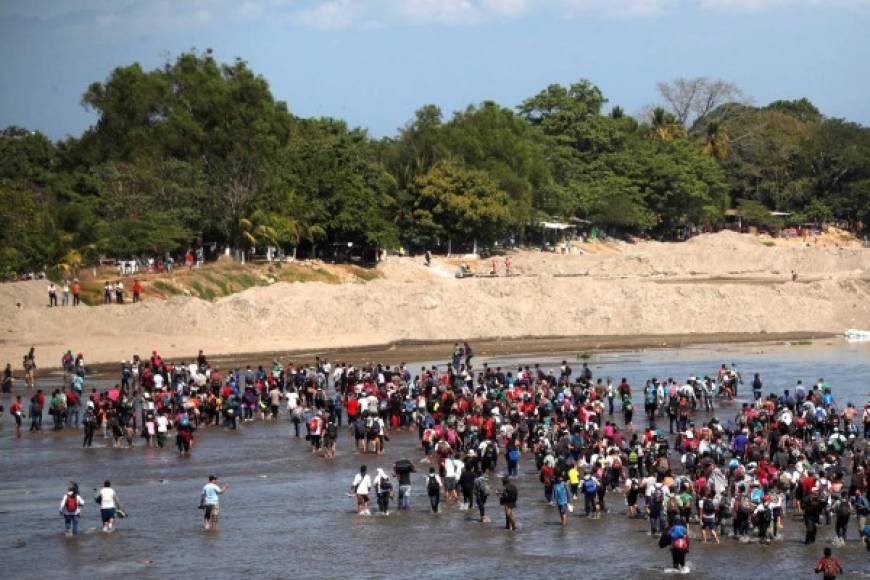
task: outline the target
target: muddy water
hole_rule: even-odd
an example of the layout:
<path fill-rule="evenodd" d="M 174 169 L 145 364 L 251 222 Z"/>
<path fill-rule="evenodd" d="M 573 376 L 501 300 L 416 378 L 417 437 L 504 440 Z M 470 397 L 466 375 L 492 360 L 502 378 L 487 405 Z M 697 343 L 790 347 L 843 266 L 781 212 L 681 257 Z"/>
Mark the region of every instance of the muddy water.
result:
<path fill-rule="evenodd" d="M 414 434 L 394 433 L 383 457 L 354 455 L 349 434 L 341 436 L 337 460 L 313 459 L 304 440 L 291 439 L 285 417 L 279 425 L 246 424 L 241 431 L 199 430 L 192 456 L 181 458 L 172 450 L 105 448 L 98 437 L 96 449 L 81 450 L 78 436 L 45 434 L 13 440 L 8 416 L 0 433 L 0 543 L 3 553 L 5 578 L 75 577 L 108 578 L 131 572 L 144 579 L 181 575 L 192 578 L 386 577 L 451 578 L 541 577 L 658 578 L 669 563 L 669 554 L 645 533 L 645 522 L 625 520 L 620 495 L 607 495 L 611 514 L 593 522 L 574 514 L 567 529 L 560 528 L 555 510 L 545 505 L 531 457 L 522 458 L 517 533 L 506 533 L 496 500 L 489 503 L 493 523 L 483 526 L 449 504 L 439 516 L 430 514 L 422 480 L 415 481 L 411 511 L 386 517 L 357 518 L 352 499 L 346 496 L 350 480 L 361 463 L 387 468 L 402 455 L 416 461 L 421 457 Z M 749 346 L 612 353 L 592 359 L 595 375 L 629 378 L 637 386 L 646 376 L 684 376 L 713 372 L 721 362 L 737 362 L 744 375 L 760 371 L 768 388 L 789 388 L 797 377 L 808 383 L 822 376 L 834 386 L 839 399 L 862 405 L 868 398 L 869 346 L 836 343 L 797 347 Z M 808 548 L 801 543 L 803 524 L 787 519 L 784 540 L 769 547 L 725 541 L 721 546 L 694 544 L 688 559 L 697 578 L 751 578 L 767 571 L 772 577 L 807 578 L 834 529 L 821 527 L 819 544 Z M 222 500 L 220 533 L 200 532 L 198 493 L 208 474 L 215 471 L 231 488 Z M 110 478 L 130 516 L 110 536 L 97 532 L 99 515 L 92 491 L 106 478 Z M 79 481 L 87 504 L 80 537 L 65 539 L 57 507 L 68 480 Z M 868 553 L 859 546 L 853 522 L 850 545 L 834 550 L 853 575 L 868 575 Z M 555 366 L 568 355 L 530 355 L 527 360 Z M 516 365 L 517 357 L 493 359 L 491 364 Z M 716 411 L 723 418 L 734 413 L 730 408 Z"/>

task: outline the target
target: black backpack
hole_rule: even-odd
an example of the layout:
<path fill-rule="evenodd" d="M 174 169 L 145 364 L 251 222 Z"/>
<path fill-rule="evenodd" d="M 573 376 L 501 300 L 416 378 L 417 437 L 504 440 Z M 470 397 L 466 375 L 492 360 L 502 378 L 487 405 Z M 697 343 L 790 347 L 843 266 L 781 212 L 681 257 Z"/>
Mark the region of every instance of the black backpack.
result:
<path fill-rule="evenodd" d="M 845 500 L 840 500 L 837 511 L 837 516 L 844 519 L 849 517 L 851 513 L 850 504 Z"/>
<path fill-rule="evenodd" d="M 427 490 L 429 495 L 436 495 L 440 493 L 441 486 L 437 478 L 434 474 L 428 476 L 427 486 Z"/>

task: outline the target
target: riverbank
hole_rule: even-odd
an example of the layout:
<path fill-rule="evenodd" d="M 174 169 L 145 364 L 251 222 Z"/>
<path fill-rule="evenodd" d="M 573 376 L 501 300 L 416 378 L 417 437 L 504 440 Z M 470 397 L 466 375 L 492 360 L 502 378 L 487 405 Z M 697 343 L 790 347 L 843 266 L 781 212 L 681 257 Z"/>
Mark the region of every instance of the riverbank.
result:
<path fill-rule="evenodd" d="M 490 260 L 436 258 L 430 268 L 419 258 L 389 257 L 369 276 L 349 275 L 340 281 L 273 282 L 211 300 L 179 294 L 164 300 L 149 296 L 139 304 L 47 308 L 46 282 L 0 284 L 0 364 L 9 362 L 20 371 L 23 353 L 35 345 L 39 367 L 57 366 L 64 351 L 83 352 L 87 363 L 116 365 L 136 354 L 146 358 L 153 349 L 170 359 L 189 359 L 201 349 L 213 356 L 239 357 L 238 353 L 328 353 L 349 349 L 348 354 L 395 350 L 407 343 L 419 349 L 430 343 L 517 341 L 524 346 L 531 336 L 543 344 L 554 338 L 565 342 L 558 350 L 573 351 L 612 347 L 654 346 L 664 343 L 680 344 L 684 337 L 711 335 L 715 337 L 798 337 L 840 334 L 849 328 L 870 329 L 870 251 L 853 240 L 782 245 L 753 236 L 725 232 L 700 236 L 680 244 L 598 242 L 582 246 L 583 254 L 560 254 L 526 250 L 512 253 L 511 277 L 505 276 L 504 258 L 495 259 L 496 276 L 485 276 L 494 265 Z M 454 277 L 457 261 L 466 261 L 480 276 L 460 279 Z M 441 359 L 450 350 L 439 346 L 433 358 Z M 394 361 L 420 359 L 409 354 Z M 182 273 L 167 275 L 168 284 Z"/>
<path fill-rule="evenodd" d="M 831 339 L 837 335 L 830 333 L 797 332 L 793 333 L 723 333 L 668 335 L 544 337 L 488 338 L 472 341 L 476 358 L 486 358 L 518 355 L 529 356 L 531 361 L 535 356 L 571 353 L 569 362 L 573 364 L 593 358 L 595 354 L 610 351 L 661 348 L 678 348 L 690 346 L 737 344 L 786 344 L 807 345 L 813 341 Z M 276 359 L 286 364 L 291 361 L 298 365 L 312 364 L 317 356 L 333 362 L 346 362 L 359 365 L 371 362 L 393 365 L 415 361 L 446 361 L 453 348 L 454 341 L 422 341 L 406 340 L 386 344 L 335 348 L 256 352 L 208 355 L 211 364 L 219 368 L 243 368 L 247 365 L 265 365 Z M 89 377 L 99 379 L 118 377 L 119 367 L 117 363 L 88 364 Z M 39 376 L 60 374 L 61 368 L 41 368 Z M 174 359 L 176 361 L 195 359 L 196 352 Z"/>

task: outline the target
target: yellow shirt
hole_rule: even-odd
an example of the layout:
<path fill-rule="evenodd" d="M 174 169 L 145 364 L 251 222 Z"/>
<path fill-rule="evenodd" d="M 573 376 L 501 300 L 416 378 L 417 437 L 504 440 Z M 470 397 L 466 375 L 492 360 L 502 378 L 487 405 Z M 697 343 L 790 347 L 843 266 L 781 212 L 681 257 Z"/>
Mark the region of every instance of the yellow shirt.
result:
<path fill-rule="evenodd" d="M 578 485 L 580 480 L 579 474 L 578 470 L 573 466 L 568 472 L 569 483 L 573 485 Z"/>

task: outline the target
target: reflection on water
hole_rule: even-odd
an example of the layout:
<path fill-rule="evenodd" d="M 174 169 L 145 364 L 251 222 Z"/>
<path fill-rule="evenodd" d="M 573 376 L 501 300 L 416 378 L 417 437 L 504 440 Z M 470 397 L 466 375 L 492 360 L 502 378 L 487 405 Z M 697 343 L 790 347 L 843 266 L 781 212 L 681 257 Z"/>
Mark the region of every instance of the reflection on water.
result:
<path fill-rule="evenodd" d="M 383 458 L 355 455 L 347 432 L 341 437 L 337 461 L 313 460 L 304 441 L 290 439 L 287 420 L 279 425 L 247 424 L 240 432 L 200 431 L 191 457 L 181 458 L 171 449 L 80 449 L 78 436 L 44 435 L 13 440 L 8 415 L 0 435 L 0 546 L 4 551 L 4 568 L 18 578 L 44 578 L 52 576 L 107 578 L 127 573 L 160 578 L 181 573 L 191 578 L 288 577 L 465 577 L 470 578 L 539 577 L 652 578 L 662 576 L 670 555 L 645 534 L 646 523 L 624 519 L 622 498 L 607 496 L 612 513 L 597 521 L 586 521 L 575 512 L 567 529 L 560 528 L 556 512 L 545 505 L 530 456 L 521 460 L 519 533 L 505 533 L 494 501 L 492 525 L 482 526 L 451 506 L 436 517 L 429 513 L 422 479 L 416 482 L 410 513 L 361 519 L 355 515 L 353 501 L 344 494 L 360 463 L 388 468 L 398 457 L 421 458 L 414 434 L 394 434 Z M 679 378 L 713 373 L 721 363 L 736 363 L 745 377 L 760 371 L 767 391 L 792 387 L 798 378 L 808 385 L 823 376 L 840 400 L 862 405 L 868 398 L 870 344 L 828 341 L 807 346 L 730 346 L 605 353 L 589 360 L 596 376 L 626 377 L 638 387 L 650 376 Z M 754 578 L 762 565 L 774 570 L 778 577 L 807 577 L 834 529 L 822 526 L 818 545 L 807 548 L 801 544 L 803 524 L 787 519 L 784 541 L 767 547 L 725 541 L 721 546 L 694 544 L 689 559 L 694 573 L 701 578 Z M 209 473 L 217 472 L 231 487 L 224 499 L 220 534 L 206 534 L 199 530 L 198 492 Z M 130 514 L 109 537 L 92 530 L 99 525 L 92 491 L 105 477 L 112 480 Z M 80 481 L 87 504 L 83 527 L 89 531 L 76 539 L 65 539 L 57 507 L 68 480 Z M 847 570 L 867 570 L 867 555 L 856 541 L 836 550 Z M 564 359 L 579 367 L 577 353 L 528 356 L 528 362 L 556 367 Z M 490 359 L 490 364 L 511 368 L 520 362 L 517 357 Z M 732 407 L 716 411 L 725 419 L 735 412 Z"/>

